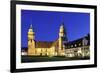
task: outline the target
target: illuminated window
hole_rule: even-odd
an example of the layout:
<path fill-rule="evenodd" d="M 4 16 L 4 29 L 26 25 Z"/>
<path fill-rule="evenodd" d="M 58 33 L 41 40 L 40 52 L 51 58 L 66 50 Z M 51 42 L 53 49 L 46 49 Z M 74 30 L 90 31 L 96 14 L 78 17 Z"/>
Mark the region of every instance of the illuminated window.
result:
<path fill-rule="evenodd" d="M 70 46 L 73 47 L 73 45 Z"/>
<path fill-rule="evenodd" d="M 79 47 L 81 44 L 82 43 L 79 43 Z"/>
<path fill-rule="evenodd" d="M 75 44 L 75 48 L 77 45 L 78 44 Z"/>

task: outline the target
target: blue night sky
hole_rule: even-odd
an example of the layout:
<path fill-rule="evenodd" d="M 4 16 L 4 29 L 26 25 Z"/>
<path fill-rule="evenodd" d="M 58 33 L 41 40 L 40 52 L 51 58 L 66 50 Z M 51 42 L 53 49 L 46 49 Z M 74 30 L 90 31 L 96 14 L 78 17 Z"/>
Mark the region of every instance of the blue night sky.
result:
<path fill-rule="evenodd" d="M 34 32 L 35 32 L 35 40 L 40 41 L 53 41 L 57 39 L 58 37 L 59 29 L 61 24 L 64 23 L 64 27 L 65 27 L 67 33 L 66 35 L 68 39 L 68 41 L 72 41 L 82 37 L 89 33 L 90 33 L 90 14 L 88 13 L 71 12 L 62 12 L 46 11 L 42 11 L 26 10 L 21 10 L 21 46 L 23 47 L 27 47 L 28 40 L 27 33 L 28 35 L 28 30 L 31 24 L 32 24 Z"/>

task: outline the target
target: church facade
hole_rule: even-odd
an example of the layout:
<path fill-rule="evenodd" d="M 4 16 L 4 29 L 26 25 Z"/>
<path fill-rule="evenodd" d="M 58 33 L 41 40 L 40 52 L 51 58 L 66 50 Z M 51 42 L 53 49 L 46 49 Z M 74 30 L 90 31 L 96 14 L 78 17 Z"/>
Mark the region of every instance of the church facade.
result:
<path fill-rule="evenodd" d="M 58 32 L 59 37 L 54 41 L 50 42 L 44 41 L 39 41 L 35 40 L 35 32 L 34 32 L 31 24 L 30 27 L 28 30 L 28 48 L 26 52 L 25 51 L 21 53 L 24 55 L 33 56 L 47 56 L 51 57 L 54 56 L 58 56 L 73 57 L 78 57 L 82 58 L 83 57 L 88 57 L 89 59 L 90 55 L 90 35 L 88 34 L 85 36 L 81 38 L 77 39 L 73 41 L 68 41 L 67 38 L 64 26 L 64 24 L 62 24 L 59 29 L 59 34 Z"/>
<path fill-rule="evenodd" d="M 27 54 L 27 55 L 32 56 L 65 56 L 65 47 L 63 43 L 63 41 L 64 41 L 66 37 L 65 36 L 65 32 L 64 25 L 62 24 L 59 29 L 59 34 L 58 34 L 59 36 L 60 37 L 56 40 L 52 42 L 37 41 L 35 39 L 35 32 L 33 31 L 32 24 L 30 27 L 28 31 L 28 50 L 26 51 L 28 51 Z"/>

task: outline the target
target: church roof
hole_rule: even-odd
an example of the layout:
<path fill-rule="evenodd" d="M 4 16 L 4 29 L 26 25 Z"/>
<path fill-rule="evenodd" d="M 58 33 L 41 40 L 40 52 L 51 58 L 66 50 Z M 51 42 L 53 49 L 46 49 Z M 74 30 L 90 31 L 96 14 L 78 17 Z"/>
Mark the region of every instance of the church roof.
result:
<path fill-rule="evenodd" d="M 35 44 L 36 46 L 34 47 L 39 48 L 48 48 L 52 47 L 52 45 L 58 46 L 58 40 L 52 41 L 36 41 L 35 39 Z"/>
<path fill-rule="evenodd" d="M 36 41 L 36 48 L 50 48 L 53 44 L 53 42 L 49 42 L 41 41 Z"/>

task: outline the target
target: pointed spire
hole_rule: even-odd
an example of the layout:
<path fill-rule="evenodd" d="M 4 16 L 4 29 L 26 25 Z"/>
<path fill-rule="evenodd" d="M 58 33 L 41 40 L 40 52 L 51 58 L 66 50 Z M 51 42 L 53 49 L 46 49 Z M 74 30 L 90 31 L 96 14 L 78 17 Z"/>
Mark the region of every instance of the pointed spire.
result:
<path fill-rule="evenodd" d="M 62 17 L 62 24 L 61 24 L 64 28 L 64 17 Z"/>
<path fill-rule="evenodd" d="M 64 30 L 64 21 L 61 25 L 61 26 Z"/>
<path fill-rule="evenodd" d="M 32 29 L 32 23 L 30 26 L 30 29 Z"/>
<path fill-rule="evenodd" d="M 64 20 L 62 23 L 62 26 L 64 26 Z"/>
<path fill-rule="evenodd" d="M 33 32 L 32 24 L 31 23 L 29 30 L 29 32 Z"/>
<path fill-rule="evenodd" d="M 60 27 L 61 28 L 63 28 L 63 34 L 64 32 L 63 41 L 68 41 L 66 30 L 64 23 L 64 21 L 63 21 Z"/>
<path fill-rule="evenodd" d="M 60 27 L 64 28 L 64 18 L 62 18 L 62 22 Z"/>
<path fill-rule="evenodd" d="M 64 29 L 64 22 L 63 22 L 60 27 L 60 29 Z"/>

